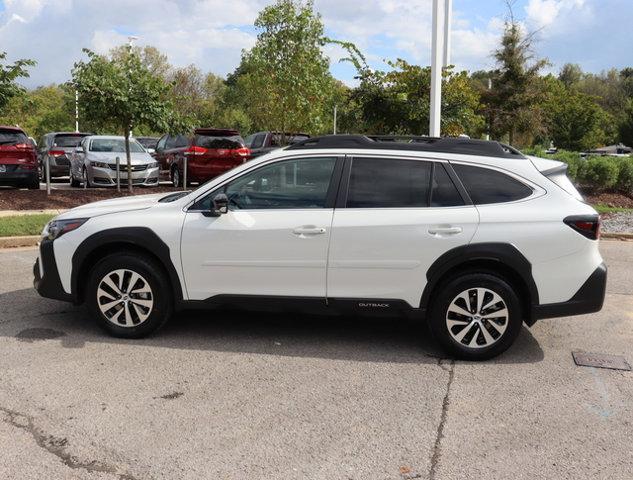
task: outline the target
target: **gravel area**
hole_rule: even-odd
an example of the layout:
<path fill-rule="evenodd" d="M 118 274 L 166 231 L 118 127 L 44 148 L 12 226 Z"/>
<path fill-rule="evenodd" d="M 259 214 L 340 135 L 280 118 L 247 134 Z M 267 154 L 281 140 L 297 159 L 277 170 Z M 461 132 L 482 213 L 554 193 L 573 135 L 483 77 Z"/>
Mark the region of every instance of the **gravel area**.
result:
<path fill-rule="evenodd" d="M 633 212 L 623 212 L 621 213 L 615 213 L 602 215 L 602 231 L 609 233 L 633 233 Z"/>

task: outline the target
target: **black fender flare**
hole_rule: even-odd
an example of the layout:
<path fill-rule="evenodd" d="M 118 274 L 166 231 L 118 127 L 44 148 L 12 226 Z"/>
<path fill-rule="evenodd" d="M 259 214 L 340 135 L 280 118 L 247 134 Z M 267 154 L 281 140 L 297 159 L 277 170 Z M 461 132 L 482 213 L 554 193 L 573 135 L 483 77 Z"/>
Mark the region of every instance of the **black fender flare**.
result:
<path fill-rule="evenodd" d="M 525 305 L 530 309 L 526 312 L 526 320 L 529 324 L 532 314 L 533 306 L 539 304 L 538 290 L 532 275 L 532 265 L 516 247 L 507 243 L 494 243 L 477 243 L 460 246 L 452 249 L 441 255 L 429 268 L 426 275 L 427 281 L 420 302 L 420 308 L 424 310 L 428 309 L 431 294 L 440 282 L 446 273 L 457 267 L 471 263 L 484 262 L 491 264 L 497 263 L 501 269 L 509 269 L 522 281 L 530 296 L 529 302 Z"/>
<path fill-rule="evenodd" d="M 168 274 L 172 288 L 176 305 L 182 302 L 183 294 L 181 282 L 170 256 L 170 249 L 154 231 L 147 227 L 121 227 L 104 230 L 93 234 L 83 240 L 74 253 L 72 259 L 71 289 L 76 299 L 80 302 L 80 285 L 83 280 L 81 273 L 85 271 L 85 263 L 96 250 L 105 248 L 109 245 L 130 245 L 139 250 L 144 250 L 156 258 L 162 265 Z"/>

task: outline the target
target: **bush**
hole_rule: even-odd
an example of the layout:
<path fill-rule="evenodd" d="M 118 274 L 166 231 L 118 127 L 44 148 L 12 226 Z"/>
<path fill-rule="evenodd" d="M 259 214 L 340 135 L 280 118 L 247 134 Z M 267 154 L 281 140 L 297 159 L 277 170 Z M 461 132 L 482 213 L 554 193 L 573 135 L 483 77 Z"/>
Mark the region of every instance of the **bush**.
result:
<path fill-rule="evenodd" d="M 579 170 L 578 174 L 582 184 L 593 191 L 599 191 L 613 188 L 617 185 L 620 170 L 619 165 L 619 159 L 610 157 L 589 157 Z"/>
<path fill-rule="evenodd" d="M 620 159 L 619 172 L 616 187 L 619 190 L 623 193 L 630 195 L 633 195 L 633 157 L 629 157 Z"/>

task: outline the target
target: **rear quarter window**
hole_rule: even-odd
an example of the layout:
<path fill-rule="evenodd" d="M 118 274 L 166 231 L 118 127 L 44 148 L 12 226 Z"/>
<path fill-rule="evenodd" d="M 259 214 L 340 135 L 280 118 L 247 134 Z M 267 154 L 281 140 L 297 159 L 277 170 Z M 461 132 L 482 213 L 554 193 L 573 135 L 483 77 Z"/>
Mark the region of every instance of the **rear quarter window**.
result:
<path fill-rule="evenodd" d="M 506 174 L 487 168 L 457 164 L 453 164 L 453 167 L 466 189 L 474 204 L 478 205 L 498 203 L 504 203 L 516 201 L 529 197 L 533 192 L 532 188 Z"/>

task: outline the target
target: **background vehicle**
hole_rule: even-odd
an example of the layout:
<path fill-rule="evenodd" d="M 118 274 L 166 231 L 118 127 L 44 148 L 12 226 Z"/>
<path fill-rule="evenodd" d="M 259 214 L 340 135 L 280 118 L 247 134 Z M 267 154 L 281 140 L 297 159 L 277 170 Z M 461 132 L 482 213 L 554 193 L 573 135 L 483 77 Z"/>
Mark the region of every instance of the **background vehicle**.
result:
<path fill-rule="evenodd" d="M 120 185 L 128 185 L 128 179 L 127 162 L 125 150 L 125 139 L 121 136 L 88 136 L 83 138 L 73 154 L 71 162 L 70 181 L 72 187 L 79 187 L 84 180 L 87 186 L 116 186 L 116 158 L 120 158 Z M 158 164 L 136 140 L 130 138 L 130 144 L 132 171 L 131 176 L 133 185 L 148 186 L 157 186 L 159 182 L 159 171 Z"/>
<path fill-rule="evenodd" d="M 201 183 L 213 178 L 245 162 L 250 159 L 250 152 L 241 136 L 237 130 L 226 129 L 198 128 L 191 137 L 180 135 L 174 136 L 168 135 L 162 136 L 157 145 L 156 158 L 161 166 L 161 170 L 168 170 L 173 186 L 178 187 L 183 186 L 184 161 L 187 157 L 187 181 Z"/>
<path fill-rule="evenodd" d="M 309 135 L 301 133 L 286 133 L 282 135 L 280 132 L 258 132 L 248 136 L 245 140 L 246 146 L 250 149 L 252 158 L 262 155 L 278 148 L 281 148 L 310 138 Z"/>
<path fill-rule="evenodd" d="M 39 180 L 36 151 L 32 143 L 21 128 L 6 126 L 0 126 L 0 185 L 22 187 L 20 188 L 39 189 L 40 185 Z"/>
<path fill-rule="evenodd" d="M 134 137 L 148 152 L 153 158 L 155 155 L 156 145 L 157 145 L 159 138 L 157 137 Z"/>
<path fill-rule="evenodd" d="M 45 166 L 47 161 L 50 161 L 50 178 L 70 176 L 70 158 L 81 141 L 85 137 L 93 133 L 69 132 L 52 132 L 44 135 L 39 141 L 37 154 L 41 177 L 45 179 Z"/>
<path fill-rule="evenodd" d="M 44 229 L 35 284 L 42 295 L 80 303 L 85 301 L 103 327 L 116 336 L 141 337 L 159 328 L 175 309 L 230 305 L 245 307 L 400 315 L 426 318 L 435 337 L 453 356 L 485 360 L 506 350 L 518 336 L 523 322 L 532 326 L 537 319 L 600 311 L 606 287 L 606 270 L 598 249 L 599 216 L 584 202 L 565 175 L 565 163 L 526 156 L 500 143 L 458 138 L 428 138 L 409 143 L 385 142 L 358 135 L 314 138 L 248 162 L 193 191 L 104 201 L 79 207 L 57 217 Z"/>

